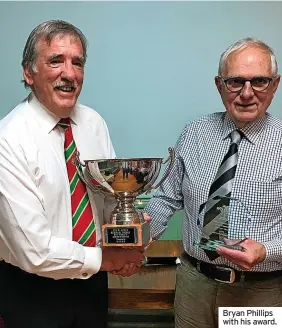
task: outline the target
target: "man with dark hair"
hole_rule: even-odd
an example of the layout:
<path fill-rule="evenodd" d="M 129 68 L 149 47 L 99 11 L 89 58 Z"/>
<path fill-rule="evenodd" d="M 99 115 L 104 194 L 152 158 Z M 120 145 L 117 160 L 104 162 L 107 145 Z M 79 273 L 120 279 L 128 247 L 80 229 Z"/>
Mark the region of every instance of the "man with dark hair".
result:
<path fill-rule="evenodd" d="M 107 270 L 124 276 L 134 274 L 144 258 L 142 251 L 106 247 L 102 248 L 100 244 L 101 234 L 101 225 L 106 222 L 108 216 L 113 207 L 113 201 L 102 195 L 89 193 L 85 185 L 81 180 L 72 161 L 78 149 L 82 159 L 113 158 L 115 154 L 110 138 L 106 123 L 96 111 L 77 102 L 83 83 L 87 44 L 85 36 L 78 28 L 67 22 L 55 20 L 42 23 L 31 32 L 24 49 L 22 63 L 25 86 L 31 89 L 31 94 L 1 121 L 0 145 L 0 312 L 7 328 L 57 328 L 61 327 L 94 328 L 105 328 L 107 324 Z"/>

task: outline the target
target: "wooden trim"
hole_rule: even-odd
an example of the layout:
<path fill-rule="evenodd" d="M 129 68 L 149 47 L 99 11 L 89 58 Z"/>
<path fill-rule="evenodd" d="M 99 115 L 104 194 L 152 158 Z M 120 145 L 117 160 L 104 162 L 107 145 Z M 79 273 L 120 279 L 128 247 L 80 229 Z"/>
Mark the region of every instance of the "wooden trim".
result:
<path fill-rule="evenodd" d="M 157 240 L 150 244 L 148 248 L 146 249 L 145 254 L 148 257 L 179 257 L 182 253 L 184 251 L 183 247 L 182 242 L 181 240 Z"/>
<path fill-rule="evenodd" d="M 163 290 L 141 289 L 109 289 L 109 308 L 114 309 L 172 309 L 174 300 L 174 290 Z"/>

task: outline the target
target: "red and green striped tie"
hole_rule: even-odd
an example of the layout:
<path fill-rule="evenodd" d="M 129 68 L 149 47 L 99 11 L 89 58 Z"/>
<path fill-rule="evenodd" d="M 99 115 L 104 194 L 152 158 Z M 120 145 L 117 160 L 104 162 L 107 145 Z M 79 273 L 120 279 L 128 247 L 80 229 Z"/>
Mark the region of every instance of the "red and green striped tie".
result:
<path fill-rule="evenodd" d="M 64 129 L 65 133 L 64 152 L 68 176 L 70 184 L 71 198 L 72 217 L 73 229 L 73 240 L 85 246 L 96 246 L 96 233 L 95 224 L 91 207 L 86 187 L 84 183 L 80 179 L 75 166 L 72 161 L 75 156 L 77 149 L 74 140 L 73 136 L 70 122 L 70 118 L 64 118 L 59 121 L 58 125 Z"/>

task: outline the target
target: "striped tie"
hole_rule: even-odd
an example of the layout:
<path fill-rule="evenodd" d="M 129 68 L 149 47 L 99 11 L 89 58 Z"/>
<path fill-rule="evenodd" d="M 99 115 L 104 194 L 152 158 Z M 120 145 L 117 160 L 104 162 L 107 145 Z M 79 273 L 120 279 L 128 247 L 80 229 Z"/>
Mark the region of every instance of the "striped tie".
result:
<path fill-rule="evenodd" d="M 237 166 L 238 158 L 238 146 L 242 137 L 242 131 L 234 130 L 231 134 L 231 145 L 220 166 L 213 182 L 210 188 L 208 200 L 205 204 L 205 212 L 203 224 L 203 233 L 212 240 L 219 240 L 219 235 L 222 230 L 228 230 L 228 221 L 223 221 L 228 216 L 219 216 L 224 219 L 218 219 L 218 209 L 220 208 L 224 210 L 225 207 L 227 209 L 230 201 L 232 186 Z M 204 250 L 208 256 L 212 261 L 219 256 L 215 251 Z"/>
<path fill-rule="evenodd" d="M 84 184 L 79 177 L 75 166 L 72 161 L 75 156 L 77 149 L 74 141 L 70 122 L 70 118 L 64 118 L 59 121 L 58 126 L 62 127 L 65 131 L 64 153 L 65 157 L 68 176 L 70 184 L 71 198 L 72 217 L 73 231 L 73 240 L 85 246 L 96 246 L 96 235 L 95 224 L 91 207 L 88 195 L 86 188 Z"/>

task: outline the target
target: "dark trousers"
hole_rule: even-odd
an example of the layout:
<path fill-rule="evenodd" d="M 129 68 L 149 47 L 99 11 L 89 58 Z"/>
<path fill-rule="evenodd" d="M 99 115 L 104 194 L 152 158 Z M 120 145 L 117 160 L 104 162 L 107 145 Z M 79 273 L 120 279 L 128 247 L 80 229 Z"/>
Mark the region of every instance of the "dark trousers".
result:
<path fill-rule="evenodd" d="M 107 272 L 100 272 L 86 280 L 74 279 L 68 279 L 56 280 L 27 273 L 16 267 L 6 263 L 0 260 L 0 314 L 2 315 L 6 328 L 107 328 L 108 302 L 108 293 Z"/>
<path fill-rule="evenodd" d="M 218 313 L 218 307 L 253 307 L 255 308 L 260 307 L 264 308 L 271 307 L 282 307 L 282 276 L 265 280 L 257 280 L 242 282 L 226 283 L 222 283 L 209 278 L 203 274 L 198 272 L 197 268 L 190 263 L 186 256 L 181 256 L 181 264 L 177 265 L 176 278 L 176 289 L 174 306 L 175 310 L 175 328 L 218 328 L 219 324 Z M 240 327 L 252 327 L 247 325 L 240 325 Z M 235 320 L 242 321 L 238 316 Z M 257 319 L 254 315 L 253 319 Z"/>

